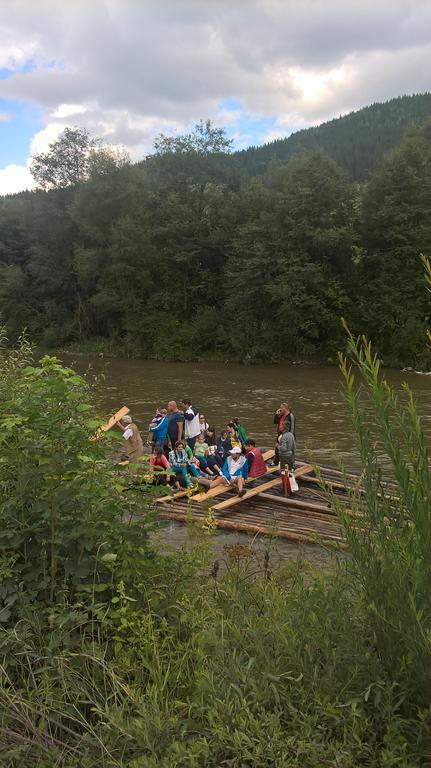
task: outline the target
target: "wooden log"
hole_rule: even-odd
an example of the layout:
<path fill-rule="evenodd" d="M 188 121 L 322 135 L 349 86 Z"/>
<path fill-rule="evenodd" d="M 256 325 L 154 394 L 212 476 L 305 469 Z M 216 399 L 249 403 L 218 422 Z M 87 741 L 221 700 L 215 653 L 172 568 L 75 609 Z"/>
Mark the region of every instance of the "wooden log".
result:
<path fill-rule="evenodd" d="M 213 510 L 220 511 L 245 501 L 264 492 L 265 491 L 282 483 L 282 477 L 280 476 L 279 478 L 260 485 L 257 487 L 247 491 L 245 495 L 241 497 L 237 496 L 226 500 L 212 507 Z M 295 471 L 295 477 L 299 477 L 313 471 L 313 467 L 310 465 L 304 465 Z"/>
<path fill-rule="evenodd" d="M 215 520 L 215 525 L 219 528 L 258 535 L 265 535 L 272 534 L 272 531 L 262 526 L 254 525 L 249 525 L 245 523 L 236 523 L 220 518 Z M 316 539 L 305 534 L 288 531 L 279 531 L 276 535 L 280 538 L 291 540 L 304 543 L 318 544 L 319 543 Z M 158 516 L 162 519 L 184 522 L 189 519 L 185 514 L 170 512 L 160 512 Z M 192 516 L 191 521 L 203 527 L 206 523 L 206 518 L 193 518 Z M 327 541 L 337 541 L 343 546 L 344 540 L 340 537 L 331 537 Z M 322 539 L 322 542 L 326 541 Z"/>
<path fill-rule="evenodd" d="M 171 502 L 178 499 L 188 496 L 193 500 L 194 497 L 191 495 L 192 491 L 191 487 L 186 489 L 183 489 L 172 494 L 167 495 L 160 497 L 155 498 L 154 503 L 160 503 Z M 198 484 L 201 480 L 201 478 L 196 478 Z"/>

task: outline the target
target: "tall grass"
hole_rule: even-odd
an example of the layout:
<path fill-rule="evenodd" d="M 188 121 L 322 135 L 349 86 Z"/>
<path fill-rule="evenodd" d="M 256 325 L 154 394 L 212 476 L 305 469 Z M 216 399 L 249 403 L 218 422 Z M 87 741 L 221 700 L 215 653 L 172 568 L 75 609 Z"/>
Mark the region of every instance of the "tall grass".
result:
<path fill-rule="evenodd" d="M 350 506 L 355 515 L 348 515 L 333 493 L 332 500 L 344 525 L 352 558 L 355 576 L 360 584 L 367 611 L 372 620 L 375 644 L 383 664 L 394 679 L 401 681 L 407 699 L 412 706 L 430 704 L 431 666 L 430 644 L 431 616 L 431 483 L 429 448 L 422 421 L 411 391 L 406 384 L 401 395 L 381 375 L 379 362 L 366 339 L 356 340 L 348 333 L 349 358 L 340 354 L 340 367 L 344 377 L 346 397 L 351 411 L 362 464 L 361 485 L 350 493 Z M 373 406 L 365 409 L 366 399 Z"/>

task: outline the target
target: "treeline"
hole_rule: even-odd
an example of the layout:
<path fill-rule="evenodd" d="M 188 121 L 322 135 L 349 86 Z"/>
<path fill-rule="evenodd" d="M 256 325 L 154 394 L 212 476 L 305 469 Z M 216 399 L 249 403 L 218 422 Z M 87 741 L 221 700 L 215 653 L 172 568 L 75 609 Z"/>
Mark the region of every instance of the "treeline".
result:
<path fill-rule="evenodd" d="M 237 153 L 241 165 L 251 174 L 259 174 L 264 172 L 272 160 L 281 160 L 285 162 L 294 155 L 309 150 L 320 150 L 330 155 L 348 174 L 352 180 L 362 182 L 367 180 L 385 154 L 398 147 L 407 128 L 425 123 L 431 116 L 431 92 L 394 98 L 384 103 L 375 103 L 361 109 L 311 128 L 300 130 L 283 139 L 279 139 L 261 146 L 248 148 Z"/>
<path fill-rule="evenodd" d="M 386 157 L 365 186 L 356 184 L 327 154 L 313 150 L 291 157 L 287 162 L 273 161 L 262 175 L 252 176 L 227 151 L 222 132 L 202 123 L 193 135 L 179 140 L 161 138 L 156 153 L 137 166 L 123 162 L 90 174 L 87 181 L 49 190 L 23 193 L 0 200 L 0 311 L 11 341 L 26 327 L 31 337 L 50 349 L 68 345 L 102 347 L 129 354 L 161 359 L 234 358 L 248 362 L 331 358 L 345 341 L 339 319 L 344 316 L 354 332 L 368 334 L 386 364 L 425 365 L 426 298 L 419 254 L 430 252 L 431 222 L 431 124 L 409 129 L 401 146 Z"/>

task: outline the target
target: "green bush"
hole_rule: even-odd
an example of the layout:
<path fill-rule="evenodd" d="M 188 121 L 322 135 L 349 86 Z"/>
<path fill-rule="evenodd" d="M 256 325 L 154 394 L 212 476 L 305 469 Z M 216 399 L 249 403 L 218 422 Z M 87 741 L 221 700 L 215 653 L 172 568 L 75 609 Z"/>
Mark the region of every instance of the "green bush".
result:
<path fill-rule="evenodd" d="M 362 371 L 394 469 L 397 491 L 388 492 L 347 362 L 342 362 L 364 463 L 363 492 L 351 494 L 360 516 L 343 518 L 352 558 L 334 558 L 331 571 L 322 575 L 301 561 L 272 573 L 266 557 L 262 564 L 250 546 L 228 547 L 224 569 L 209 565 L 210 532 L 195 537 L 193 550 L 160 557 L 148 539 L 154 525 L 150 491 L 139 472 L 123 474 L 109 460 L 110 439 L 93 440 L 99 421 L 92 419 L 87 386 L 76 374 L 49 357 L 32 366 L 30 349 L 24 341 L 16 352 L 0 348 L 0 599 L 0 764 L 13 768 L 221 768 L 415 768 L 426 764 L 429 740 L 429 555 L 426 504 L 428 489 L 427 448 L 411 396 L 404 411 L 392 391 L 378 379 L 378 368 L 368 346 L 359 349 L 351 338 L 349 350 Z"/>

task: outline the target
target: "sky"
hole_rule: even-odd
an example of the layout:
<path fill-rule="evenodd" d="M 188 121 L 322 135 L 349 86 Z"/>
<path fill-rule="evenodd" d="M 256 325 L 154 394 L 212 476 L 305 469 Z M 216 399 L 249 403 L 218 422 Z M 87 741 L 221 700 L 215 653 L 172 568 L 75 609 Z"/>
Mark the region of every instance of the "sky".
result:
<path fill-rule="evenodd" d="M 33 153 L 44 152 L 66 126 L 79 126 L 128 151 L 133 162 L 150 153 L 155 135 L 183 133 L 201 119 L 211 119 L 216 125 L 225 127 L 236 148 L 263 143 L 380 100 L 431 90 L 431 0 L 190 0 L 0 0 L 0 195 L 33 187 L 29 166 Z"/>

